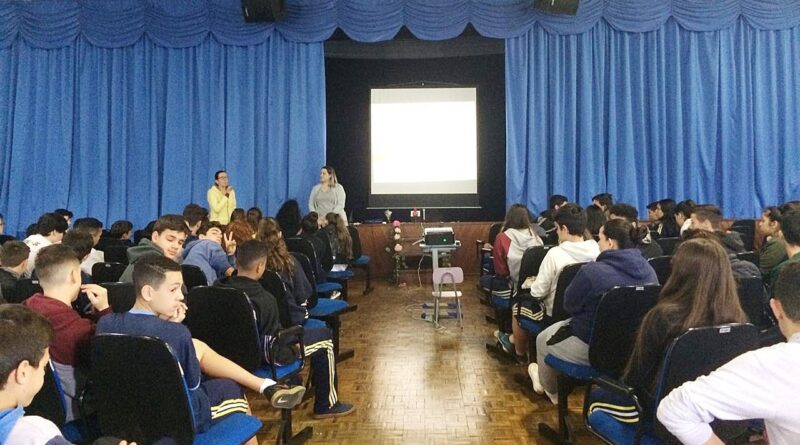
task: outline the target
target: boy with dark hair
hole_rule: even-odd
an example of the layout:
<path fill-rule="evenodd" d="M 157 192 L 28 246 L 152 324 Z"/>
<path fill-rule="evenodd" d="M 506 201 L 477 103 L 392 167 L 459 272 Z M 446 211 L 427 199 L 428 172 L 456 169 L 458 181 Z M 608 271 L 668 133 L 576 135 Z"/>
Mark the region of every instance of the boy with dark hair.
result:
<path fill-rule="evenodd" d="M 623 219 L 631 223 L 634 227 L 638 227 L 638 210 L 634 207 L 628 204 L 622 203 L 613 204 L 609 209 L 609 219 Z M 664 255 L 663 251 L 659 244 L 653 241 L 649 231 L 647 235 L 639 244 L 638 242 L 637 247 L 645 258 L 648 259 Z"/>
<path fill-rule="evenodd" d="M 133 225 L 130 221 L 124 220 L 119 220 L 114 222 L 111 226 L 109 230 L 109 237 L 116 240 L 122 241 L 126 245 L 130 245 L 130 242 L 133 230 Z"/>
<path fill-rule="evenodd" d="M 613 198 L 612 194 L 608 193 L 601 193 L 596 195 L 592 199 L 592 204 L 602 209 L 605 214 L 608 215 L 609 209 L 613 204 Z"/>
<path fill-rule="evenodd" d="M 249 412 L 249 406 L 243 395 L 241 385 L 264 394 L 275 408 L 292 408 L 300 402 L 305 391 L 305 387 L 277 384 L 273 380 L 256 377 L 226 358 L 221 356 L 203 342 L 192 338 L 188 328 L 181 323 L 185 317 L 186 308 L 182 291 L 183 283 L 180 265 L 162 255 L 151 255 L 143 258 L 135 264 L 132 277 L 136 294 L 136 303 L 129 312 L 112 314 L 101 319 L 98 325 L 98 333 L 112 333 L 141 336 L 150 336 L 161 339 L 169 345 L 180 364 L 189 393 L 195 422 L 199 432 L 207 430 L 213 422 L 232 412 Z M 250 443 L 258 444 L 253 438 Z"/>
<path fill-rule="evenodd" d="M 81 232 L 89 234 L 91 237 L 93 242 L 88 256 L 82 261 L 81 268 L 86 275 L 91 275 L 93 265 L 97 263 L 105 261 L 104 252 L 95 248 L 100 241 L 103 230 L 103 226 L 102 222 L 95 218 L 88 217 L 75 220 L 73 227 L 73 231 Z"/>
<path fill-rule="evenodd" d="M 55 213 L 45 213 L 37 221 L 34 234 L 27 237 L 24 241 L 30 249 L 30 252 L 25 273 L 25 278 L 30 278 L 35 268 L 35 261 L 39 250 L 52 244 L 60 242 L 68 228 L 66 220 L 61 216 Z"/>
<path fill-rule="evenodd" d="M 203 222 L 208 222 L 208 210 L 195 203 L 186 204 L 182 215 L 189 232 L 186 242 L 187 244 L 192 241 L 197 239 L 198 232 Z"/>
<path fill-rule="evenodd" d="M 646 207 L 648 211 L 648 221 L 652 222 L 656 222 L 659 218 L 657 213 L 658 211 L 658 206 L 659 202 L 658 201 L 654 201 L 654 202 L 649 203 Z"/>
<path fill-rule="evenodd" d="M 265 346 L 282 328 L 278 316 L 278 307 L 274 296 L 265 290 L 259 282 L 266 269 L 268 250 L 265 244 L 255 240 L 250 240 L 237 247 L 236 253 L 237 275 L 220 280 L 217 285 L 235 288 L 244 292 L 250 299 L 256 310 L 259 331 Z M 325 326 L 321 329 L 313 328 L 307 329 L 304 336 L 306 356 L 311 356 L 311 370 L 315 395 L 314 418 L 321 418 L 342 416 L 353 412 L 352 405 L 339 402 L 336 385 L 337 381 L 335 357 L 329 329 Z M 277 359 L 279 363 L 290 363 L 294 358 L 294 353 L 288 347 L 279 352 Z"/>
<path fill-rule="evenodd" d="M 800 387 L 797 383 L 797 370 L 800 366 L 800 264 L 794 262 L 783 267 L 774 287 L 774 298 L 769 301 L 786 342 L 744 353 L 708 375 L 686 383 L 671 392 L 659 405 L 657 415 L 660 422 L 685 445 L 724 443 L 714 434 L 709 424 L 714 419 L 729 420 L 764 419 L 767 436 L 771 445 L 787 445 L 800 443 L 800 412 L 797 408 L 797 402 L 800 398 Z"/>
<path fill-rule="evenodd" d="M 231 276 L 234 271 L 234 263 L 233 254 L 238 248 L 231 235 L 227 236 L 223 235 L 222 226 L 217 222 L 210 222 L 202 221 L 196 232 L 199 238 L 185 244 L 182 256 L 184 264 L 198 266 L 207 278 L 207 284 L 211 285 L 220 278 Z M 226 250 L 223 250 L 223 239 Z"/>
<path fill-rule="evenodd" d="M 776 282 L 781 270 L 791 264 L 800 263 L 800 209 L 798 210 L 790 210 L 781 214 L 781 231 L 785 245 L 786 254 L 788 258 L 772 269 L 769 277 L 770 289 L 774 296 Z"/>
<path fill-rule="evenodd" d="M 0 249 L 0 265 L 3 265 L 0 269 L 0 304 L 5 302 L 4 296 L 11 296 L 15 291 L 17 282 L 22 276 L 26 270 L 28 258 L 30 253 L 30 249 L 23 241 L 12 240 L 4 243 Z"/>
<path fill-rule="evenodd" d="M 67 209 L 61 208 L 58 209 L 54 210 L 53 214 L 54 213 L 60 216 L 64 219 L 67 224 L 68 227 L 72 224 L 73 212 Z"/>
<path fill-rule="evenodd" d="M 694 208 L 691 215 L 691 229 L 716 233 L 729 254 L 735 254 L 745 251 L 744 244 L 740 235 L 736 232 L 723 232 L 721 228 L 722 218 L 723 220 L 722 211 L 717 205 L 699 205 Z"/>
<path fill-rule="evenodd" d="M 43 292 L 28 298 L 23 304 L 48 319 L 53 327 L 55 336 L 50 348 L 50 354 L 59 375 L 59 379 L 67 401 L 67 421 L 75 420 L 77 413 L 77 398 L 86 382 L 86 372 L 88 368 L 89 342 L 95 331 L 95 322 L 102 316 L 111 313 L 106 290 L 98 285 L 90 284 L 82 285 L 80 263 L 71 247 L 61 244 L 56 244 L 42 249 L 38 256 L 37 276 Z M 94 309 L 85 319 L 71 307 L 82 290 L 86 295 Z"/>
<path fill-rule="evenodd" d="M 554 213 L 561 207 L 568 203 L 568 199 L 565 195 L 551 195 L 548 200 L 548 209 L 540 213 L 540 217 L 538 218 L 537 223 L 545 232 L 544 238 L 551 241 L 556 241 L 555 228 L 553 220 Z"/>
<path fill-rule="evenodd" d="M 132 276 L 134 267 L 137 261 L 149 255 L 153 255 L 164 256 L 174 261 L 178 261 L 182 258 L 180 254 L 189 231 L 181 215 L 171 214 L 161 216 L 154 224 L 150 239 L 143 238 L 137 246 L 132 247 L 127 250 L 127 254 L 129 261 L 128 265 L 120 278 L 120 282 L 133 282 Z"/>
<path fill-rule="evenodd" d="M 584 240 L 583 236 L 587 226 L 587 218 L 585 210 L 575 204 L 566 204 L 555 211 L 554 220 L 560 245 L 549 249 L 542 262 L 539 272 L 530 289 L 530 296 L 521 295 L 513 306 L 512 311 L 515 315 L 512 319 L 512 325 L 513 337 L 503 334 L 500 339 L 500 343 L 507 352 L 514 353 L 520 361 L 524 361 L 528 348 L 528 339 L 527 332 L 522 329 L 519 323 L 519 318 L 524 317 L 536 322 L 541 322 L 543 317 L 552 315 L 554 299 L 558 278 L 563 268 L 571 264 L 592 261 L 600 254 L 598 243 L 594 240 Z"/>
<path fill-rule="evenodd" d="M 769 277 L 773 269 L 788 258 L 786 252 L 785 243 L 780 235 L 781 231 L 780 221 L 782 214 L 779 207 L 771 206 L 764 209 L 761 219 L 757 222 L 757 233 L 766 240 L 760 251 L 759 260 L 759 267 L 762 273 L 765 277 Z"/>

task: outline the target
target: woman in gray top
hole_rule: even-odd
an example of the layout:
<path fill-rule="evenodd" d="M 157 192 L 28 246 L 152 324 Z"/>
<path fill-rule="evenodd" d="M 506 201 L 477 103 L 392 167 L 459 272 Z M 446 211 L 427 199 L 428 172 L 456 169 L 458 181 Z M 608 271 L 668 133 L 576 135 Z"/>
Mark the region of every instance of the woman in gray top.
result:
<path fill-rule="evenodd" d="M 345 207 L 346 195 L 343 186 L 338 183 L 335 171 L 331 166 L 322 166 L 320 173 L 320 183 L 314 186 L 309 197 L 309 211 L 316 212 L 320 217 L 320 221 L 324 220 L 325 215 L 332 212 L 339 214 L 347 226 L 347 217 L 344 208 Z"/>

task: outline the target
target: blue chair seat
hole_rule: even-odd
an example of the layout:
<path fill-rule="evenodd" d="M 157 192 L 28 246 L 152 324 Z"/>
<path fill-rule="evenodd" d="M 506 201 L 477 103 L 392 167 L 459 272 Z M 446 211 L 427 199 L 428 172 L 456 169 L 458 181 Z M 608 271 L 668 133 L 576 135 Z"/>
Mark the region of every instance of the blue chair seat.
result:
<path fill-rule="evenodd" d="M 319 293 L 326 294 L 335 291 L 341 291 L 343 288 L 340 283 L 328 282 L 320 283 L 316 285 L 318 295 Z"/>
<path fill-rule="evenodd" d="M 352 261 L 352 265 L 357 266 L 364 266 L 368 264 L 369 264 L 370 258 L 369 256 L 365 255 L 361 255 L 360 257 Z"/>
<path fill-rule="evenodd" d="M 262 422 L 255 417 L 241 413 L 233 413 L 222 418 L 214 423 L 208 431 L 196 435 L 192 445 L 216 445 L 226 443 L 243 443 L 255 435 L 258 430 L 262 427 Z"/>
<path fill-rule="evenodd" d="M 596 411 L 588 416 L 587 421 L 590 428 L 597 434 L 604 438 L 608 443 L 621 444 L 630 444 L 635 443 L 635 439 L 638 423 L 624 423 L 617 420 L 607 413 L 600 411 Z M 642 438 L 641 445 L 664 445 L 661 441 L 653 437 L 649 434 L 645 433 Z"/>
<path fill-rule="evenodd" d="M 348 269 L 343 271 L 337 272 L 333 272 L 333 271 L 328 273 L 328 278 L 333 279 L 342 280 L 346 280 L 352 278 L 356 274 L 350 269 Z"/>
<path fill-rule="evenodd" d="M 64 438 L 71 443 L 81 443 L 85 441 L 79 427 L 79 421 L 75 420 L 67 423 L 61 428 L 61 432 Z"/>
<path fill-rule="evenodd" d="M 293 363 L 276 367 L 277 376 L 274 376 L 272 372 L 272 367 L 265 365 L 258 368 L 253 374 L 261 378 L 268 378 L 274 380 L 280 380 L 296 372 L 301 368 L 302 362 L 301 360 L 295 360 Z"/>
<path fill-rule="evenodd" d="M 491 305 L 497 309 L 506 310 L 510 310 L 512 306 L 512 300 L 509 298 L 504 298 L 493 295 L 491 297 Z"/>
<path fill-rule="evenodd" d="M 575 364 L 559 358 L 549 353 L 545 358 L 545 363 L 555 369 L 559 372 L 574 379 L 587 381 L 600 376 L 600 374 L 593 368 L 591 366 Z"/>
<path fill-rule="evenodd" d="M 534 335 L 538 335 L 544 328 L 543 324 L 535 322 L 523 317 L 519 317 L 518 320 L 521 328 L 525 330 Z"/>
<path fill-rule="evenodd" d="M 308 311 L 310 317 L 325 317 L 333 315 L 348 308 L 349 304 L 345 301 L 341 300 L 333 300 L 329 298 L 318 298 L 316 306 Z"/>

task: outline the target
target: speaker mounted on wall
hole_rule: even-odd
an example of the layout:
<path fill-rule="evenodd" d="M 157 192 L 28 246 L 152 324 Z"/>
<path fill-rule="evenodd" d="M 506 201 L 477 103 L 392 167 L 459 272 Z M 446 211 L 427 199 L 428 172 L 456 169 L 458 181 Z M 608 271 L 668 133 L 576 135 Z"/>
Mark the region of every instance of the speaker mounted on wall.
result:
<path fill-rule="evenodd" d="M 286 13 L 286 5 L 284 0 L 242 0 L 242 6 L 244 17 L 246 22 L 274 22 L 280 20 Z"/>
<path fill-rule="evenodd" d="M 576 15 L 579 4 L 579 0 L 534 0 L 534 7 L 548 13 L 571 15 Z"/>

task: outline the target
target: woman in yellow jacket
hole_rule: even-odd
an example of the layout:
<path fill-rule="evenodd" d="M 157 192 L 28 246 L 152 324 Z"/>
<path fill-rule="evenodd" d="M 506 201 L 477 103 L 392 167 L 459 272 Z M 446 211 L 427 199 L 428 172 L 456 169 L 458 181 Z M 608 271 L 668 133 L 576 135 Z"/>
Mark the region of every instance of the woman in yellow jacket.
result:
<path fill-rule="evenodd" d="M 207 198 L 210 209 L 210 221 L 216 221 L 223 225 L 227 225 L 230 221 L 230 217 L 232 212 L 237 206 L 234 189 L 229 184 L 228 173 L 224 170 L 220 170 L 215 173 L 215 184 L 207 191 Z"/>

